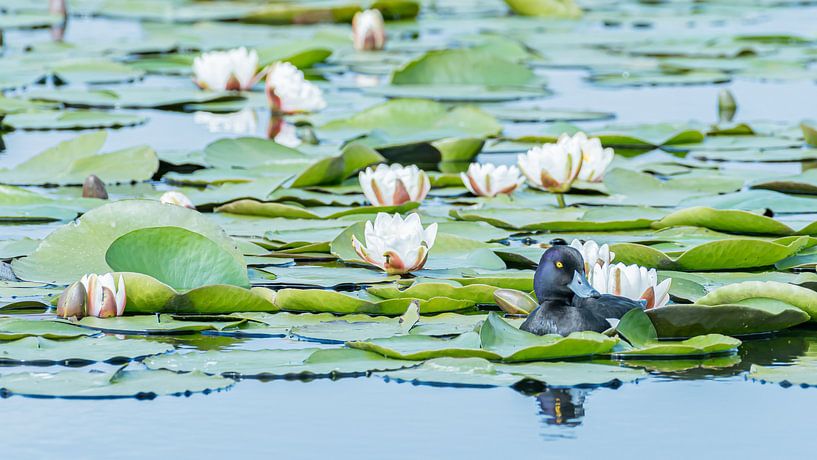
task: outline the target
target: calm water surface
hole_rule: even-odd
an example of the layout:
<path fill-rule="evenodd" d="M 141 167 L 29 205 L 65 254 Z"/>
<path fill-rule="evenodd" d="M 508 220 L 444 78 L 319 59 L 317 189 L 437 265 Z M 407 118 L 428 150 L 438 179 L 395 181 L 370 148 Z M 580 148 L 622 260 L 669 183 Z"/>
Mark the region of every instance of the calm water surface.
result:
<path fill-rule="evenodd" d="M 655 372 L 645 379 L 613 388 L 555 389 L 533 394 L 508 388 L 482 389 L 429 387 L 364 378 L 304 382 L 282 381 L 244 381 L 230 390 L 192 397 L 164 397 L 149 401 L 129 400 L 84 401 L 35 399 L 16 396 L 0 400 L 0 459 L 214 458 L 219 457 L 257 458 L 275 454 L 288 458 L 590 458 L 770 458 L 813 457 L 817 444 L 813 425 L 817 407 L 817 390 L 751 382 L 744 377 L 751 364 L 785 363 L 804 353 L 817 336 L 813 331 L 802 331 L 772 338 L 748 341 L 728 367 L 665 373 Z M 602 90 L 585 83 L 582 70 L 545 71 L 555 95 L 537 104 L 553 107 L 614 111 L 618 122 L 688 121 L 714 122 L 716 93 L 727 86 L 737 95 L 740 120 L 776 120 L 793 122 L 816 116 L 817 86 L 808 80 L 794 83 L 739 81 L 726 85 Z M 222 136 L 194 123 L 189 114 L 147 110 L 151 120 L 144 125 L 110 132 L 108 149 L 147 143 L 157 149 L 197 149 Z M 0 159 L 0 166 L 13 166 L 54 143 L 75 136 L 72 132 L 14 133 L 3 136 L 6 148 Z M 813 31 L 817 18 L 816 8 L 783 9 L 757 24 L 741 26 L 750 31 Z M 65 40 L 82 41 L 109 31 L 125 37 L 140 33 L 137 23 L 79 18 L 70 22 Z M 282 339 L 224 340 L 219 346 L 238 348 L 315 346 Z M 55 226 L 0 226 L 0 239 L 22 235 L 42 237 Z M 8 32 L 6 42 L 48 40 L 48 31 Z M 258 136 L 264 134 L 265 115 L 259 112 Z M 508 134 L 525 129 L 525 125 L 507 126 Z M 142 84 L 154 84 L 161 79 L 149 77 Z M 20 368 L 0 368 L 0 372 L 11 372 Z"/>

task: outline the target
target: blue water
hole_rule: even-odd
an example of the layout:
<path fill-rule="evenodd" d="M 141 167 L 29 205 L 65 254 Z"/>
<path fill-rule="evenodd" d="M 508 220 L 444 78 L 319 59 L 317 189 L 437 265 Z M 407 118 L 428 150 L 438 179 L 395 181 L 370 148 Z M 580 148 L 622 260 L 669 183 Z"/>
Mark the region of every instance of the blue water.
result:
<path fill-rule="evenodd" d="M 616 388 L 556 389 L 532 395 L 509 388 L 480 389 L 431 387 L 384 381 L 375 377 L 305 382 L 244 380 L 229 390 L 190 397 L 162 397 L 152 400 L 118 400 L 88 401 L 11 397 L 0 400 L 0 459 L 296 458 L 460 459 L 557 458 L 811 458 L 817 445 L 813 414 L 817 413 L 817 389 L 764 384 L 747 380 L 746 371 L 751 363 L 769 364 L 786 363 L 806 351 L 814 332 L 748 342 L 741 351 L 741 363 L 724 370 L 700 370 L 672 373 L 655 373 L 636 383 L 626 383 Z M 556 95 L 535 104 L 547 107 L 585 109 L 616 112 L 616 122 L 694 121 L 715 122 L 717 91 L 730 87 L 739 102 L 738 120 L 796 121 L 816 117 L 817 88 L 813 81 L 781 82 L 738 81 L 723 85 L 603 90 L 586 84 L 579 70 L 543 71 Z M 144 125 L 110 132 L 108 150 L 146 142 L 156 149 L 197 149 L 222 136 L 193 123 L 191 115 L 148 110 L 150 121 Z M 0 158 L 1 167 L 14 165 L 45 148 L 76 134 L 71 132 L 16 132 L 2 136 L 7 148 Z M 772 11 L 760 23 L 743 26 L 745 30 L 780 31 L 814 34 L 815 7 Z M 136 23 L 95 19 L 72 19 L 65 40 L 88 40 L 110 30 L 121 37 L 140 33 Z M 2 226 L 0 237 L 43 236 L 55 226 Z M 300 346 L 282 339 L 238 341 L 231 346 L 245 348 Z M 6 42 L 48 40 L 48 31 L 7 32 Z M 506 125 L 508 135 L 528 130 L 531 125 Z M 265 132 L 265 114 L 259 113 L 258 136 Z M 155 83 L 151 76 L 143 84 Z"/>

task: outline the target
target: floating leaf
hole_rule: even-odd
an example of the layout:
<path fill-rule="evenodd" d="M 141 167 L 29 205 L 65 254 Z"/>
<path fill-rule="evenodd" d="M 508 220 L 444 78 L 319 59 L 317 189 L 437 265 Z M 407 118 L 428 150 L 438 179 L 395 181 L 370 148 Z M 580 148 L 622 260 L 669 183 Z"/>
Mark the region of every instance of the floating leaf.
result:
<path fill-rule="evenodd" d="M 715 305 L 739 303 L 748 299 L 774 299 L 794 306 L 806 312 L 814 322 L 817 317 L 817 292 L 803 287 L 790 284 L 772 281 L 747 281 L 723 286 L 698 299 L 697 303 L 703 305 Z"/>
<path fill-rule="evenodd" d="M 100 338 L 81 338 L 65 341 L 56 341 L 38 337 L 30 337 L 8 342 L 0 343 L 0 362 L 4 363 L 25 364 L 37 364 L 35 365 L 58 363 L 69 365 L 87 364 L 99 361 L 114 362 L 122 362 L 151 355 L 164 353 L 174 350 L 173 346 L 153 341 L 130 339 L 120 339 L 110 336 L 105 336 Z"/>

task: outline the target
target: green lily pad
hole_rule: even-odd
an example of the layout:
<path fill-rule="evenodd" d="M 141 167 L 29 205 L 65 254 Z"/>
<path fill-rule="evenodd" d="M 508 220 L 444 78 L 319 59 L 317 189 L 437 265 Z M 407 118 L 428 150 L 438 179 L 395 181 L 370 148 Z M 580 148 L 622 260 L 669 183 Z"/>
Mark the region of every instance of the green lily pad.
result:
<path fill-rule="evenodd" d="M 734 210 L 715 209 L 704 207 L 692 207 L 677 211 L 654 223 L 653 228 L 664 228 L 676 226 L 694 226 L 703 227 L 718 231 L 739 234 L 772 235 L 786 236 L 794 234 L 795 230 L 787 225 L 772 218 L 746 211 Z"/>
<path fill-rule="evenodd" d="M 197 89 L 140 87 L 123 87 L 113 89 L 93 89 L 89 90 L 75 89 L 32 89 L 25 94 L 29 99 L 53 102 L 59 102 L 72 107 L 123 108 L 155 108 L 164 109 L 179 108 L 189 104 L 199 104 L 207 102 L 220 102 L 244 99 L 238 93 L 210 91 L 201 91 Z"/>
<path fill-rule="evenodd" d="M 364 341 L 351 341 L 346 343 L 348 347 L 375 352 L 390 358 L 409 360 L 423 360 L 442 357 L 454 357 L 458 358 L 477 357 L 492 360 L 500 360 L 501 356 L 493 352 L 480 349 L 480 336 L 475 332 L 468 332 L 453 338 L 440 338 L 418 335 L 410 335 Z"/>
<path fill-rule="evenodd" d="M 41 320 L 24 319 L 14 318 L 0 318 L 0 340 L 15 340 L 27 337 L 40 337 L 48 339 L 70 339 L 93 335 L 99 332 L 96 331 L 60 322 Z"/>
<path fill-rule="evenodd" d="M 466 209 L 452 209 L 449 214 L 456 219 L 468 221 L 483 221 L 497 227 L 517 230 L 538 231 L 607 231 L 649 228 L 652 222 L 663 217 L 665 213 L 657 209 L 642 207 L 599 207 L 582 209 L 572 208 L 545 210 L 530 208 L 502 208 Z"/>
<path fill-rule="evenodd" d="M 275 299 L 275 305 L 282 310 L 291 311 L 316 312 L 330 312 L 340 314 L 362 313 L 394 316 L 402 314 L 414 299 L 405 298 L 384 300 L 376 298 L 366 299 L 338 292 L 313 289 L 282 289 L 277 292 Z M 442 297 L 437 297 L 426 300 L 419 300 L 421 314 L 428 314 L 466 309 L 473 306 L 473 302 Z"/>
<path fill-rule="evenodd" d="M 809 237 L 801 237 L 784 243 L 746 238 L 735 238 L 712 241 L 695 246 L 672 257 L 657 249 L 645 245 L 630 243 L 620 243 L 612 245 L 611 249 L 616 255 L 616 261 L 627 264 L 635 264 L 651 268 L 686 271 L 728 270 L 765 267 L 770 266 L 781 260 L 794 255 L 809 244 Z"/>
<path fill-rule="evenodd" d="M 737 303 L 750 299 L 774 299 L 794 306 L 802 310 L 810 316 L 813 322 L 817 317 L 817 292 L 807 288 L 791 284 L 772 281 L 746 281 L 746 282 L 730 284 L 719 288 L 698 299 L 697 303 L 703 305 L 716 305 Z"/>
<path fill-rule="evenodd" d="M 416 282 L 406 289 L 402 289 L 397 285 L 372 286 L 367 289 L 368 292 L 379 297 L 388 299 L 405 298 L 430 299 L 436 297 L 444 297 L 474 302 L 478 304 L 494 304 L 493 292 L 497 289 L 493 286 L 478 284 L 474 284 L 466 286 L 458 286 L 454 284 L 435 282 L 432 279 L 427 281 Z"/>
<path fill-rule="evenodd" d="M 38 337 L 30 337 L 8 342 L 0 343 L 0 363 L 29 364 L 47 364 L 59 363 L 71 365 L 85 364 L 102 361 L 109 362 L 122 362 L 157 354 L 166 353 L 174 349 L 172 345 L 164 344 L 159 342 L 134 339 L 121 339 L 111 336 L 106 336 L 98 338 L 78 338 L 66 341 L 56 341 Z"/>
<path fill-rule="evenodd" d="M 179 374 L 168 371 L 153 371 L 125 368 L 112 372 L 67 370 L 54 373 L 26 372 L 0 375 L 0 388 L 7 394 L 41 397 L 81 399 L 112 398 L 129 398 L 150 399 L 157 396 L 184 395 L 225 389 L 233 385 L 234 380 L 197 373 Z"/>
<path fill-rule="evenodd" d="M 535 84 L 537 80 L 536 75 L 527 66 L 508 61 L 496 55 L 493 51 L 482 48 L 456 49 L 431 51 L 420 57 L 408 63 L 393 73 L 391 81 L 393 85 L 468 85 L 503 86 L 523 86 Z M 461 70 L 468 69 L 467 73 Z"/>
<path fill-rule="evenodd" d="M 138 79 L 144 76 L 143 71 L 122 63 L 103 59 L 74 59 L 57 62 L 51 69 L 57 79 L 62 82 L 74 84 L 81 83 L 93 84 L 116 83 L 130 81 Z"/>
<path fill-rule="evenodd" d="M 739 303 L 723 305 L 672 305 L 648 310 L 647 313 L 655 328 L 659 338 L 670 338 L 691 337 L 708 334 L 718 334 L 734 336 L 771 332 L 795 326 L 809 320 L 810 316 L 800 309 L 784 302 L 759 298 L 743 300 Z"/>
<path fill-rule="evenodd" d="M 251 200 L 240 200 L 221 206 L 215 210 L 219 212 L 228 212 L 234 214 L 268 217 L 277 217 L 307 219 L 337 219 L 344 216 L 358 214 L 375 214 L 380 212 L 391 213 L 404 213 L 417 208 L 420 204 L 416 202 L 408 202 L 399 206 L 367 206 L 345 207 L 317 207 L 309 208 L 290 204 L 262 202 Z"/>
<path fill-rule="evenodd" d="M 248 320 L 237 318 L 228 318 L 224 321 L 183 321 L 174 319 L 172 315 L 145 315 L 124 317 L 106 318 L 86 317 L 74 323 L 65 322 L 64 324 L 75 324 L 85 327 L 110 333 L 133 334 L 172 334 L 189 333 L 205 331 L 217 331 L 232 328 L 237 328 Z"/>
<path fill-rule="evenodd" d="M 314 378 L 325 377 L 332 378 L 363 375 L 373 371 L 392 370 L 414 365 L 415 362 L 385 358 L 378 354 L 360 350 L 342 349 L 322 349 L 306 348 L 308 349 L 211 351 L 200 353 L 190 353 L 159 356 L 146 359 L 144 364 L 153 369 L 166 369 L 179 372 L 197 372 L 234 377 L 267 379 L 284 378 Z"/>
<path fill-rule="evenodd" d="M 10 169 L 0 169 L 0 182 L 8 184 L 82 184 L 88 175 L 94 174 L 107 183 L 149 180 L 158 169 L 159 163 L 155 152 L 147 146 L 134 147 L 103 154 L 98 154 L 107 136 L 103 131 L 80 136 L 52 147 Z"/>
<path fill-rule="evenodd" d="M 734 338 L 718 334 L 699 335 L 683 341 L 659 341 L 656 330 L 647 314 L 643 310 L 636 309 L 630 311 L 622 317 L 616 328 L 619 333 L 630 343 L 630 347 L 624 347 L 612 353 L 614 357 L 623 358 L 634 356 L 643 359 L 650 357 L 677 356 L 693 356 L 717 354 L 734 352 L 742 342 Z"/>
<path fill-rule="evenodd" d="M 751 188 L 758 189 L 772 190 L 786 193 L 817 194 L 817 170 L 808 170 L 800 174 L 792 176 L 776 177 L 769 179 L 764 179 L 758 180 L 752 183 Z"/>
<path fill-rule="evenodd" d="M 360 170 L 370 165 L 386 161 L 383 157 L 371 148 L 359 143 L 353 143 L 346 146 L 338 156 L 324 158 L 316 161 L 296 177 L 290 187 L 307 187 L 319 185 L 329 185 L 338 184 Z"/>
<path fill-rule="evenodd" d="M 582 16 L 582 9 L 572 0 L 505 0 L 506 4 L 514 13 L 525 16 L 531 16 L 549 18 L 554 18 L 575 19 Z"/>
<path fill-rule="evenodd" d="M 500 318 L 495 312 L 491 312 L 481 329 L 480 336 L 482 348 L 500 355 L 505 362 L 535 361 L 594 355 L 608 353 L 616 344 L 618 340 L 595 332 L 575 332 L 565 337 L 554 335 L 538 336 L 512 326 Z"/>
<path fill-rule="evenodd" d="M 106 262 L 114 271 L 142 273 L 151 276 L 177 290 L 186 290 L 213 284 L 222 284 L 248 287 L 249 283 L 246 268 L 232 253 L 227 251 L 217 243 L 198 233 L 179 227 L 154 227 L 134 230 L 121 236 L 111 243 L 106 253 Z"/>
<path fill-rule="evenodd" d="M 243 264 L 243 257 L 233 241 L 220 228 L 198 212 L 178 206 L 162 204 L 156 201 L 140 200 L 124 200 L 102 206 L 83 215 L 76 223 L 61 227 L 48 236 L 30 256 L 15 260 L 12 265 L 17 276 L 23 279 L 67 284 L 77 280 L 85 273 L 103 273 L 112 271 L 105 260 L 105 253 L 112 242 L 121 236 L 134 230 L 149 227 L 178 226 L 200 234 L 215 242 Z"/>
<path fill-rule="evenodd" d="M 106 128 L 118 128 L 138 125 L 148 121 L 146 116 L 136 114 L 114 113 L 87 110 L 79 111 L 37 110 L 8 115 L 2 119 L 2 125 L 11 129 L 22 130 L 50 130 Z"/>

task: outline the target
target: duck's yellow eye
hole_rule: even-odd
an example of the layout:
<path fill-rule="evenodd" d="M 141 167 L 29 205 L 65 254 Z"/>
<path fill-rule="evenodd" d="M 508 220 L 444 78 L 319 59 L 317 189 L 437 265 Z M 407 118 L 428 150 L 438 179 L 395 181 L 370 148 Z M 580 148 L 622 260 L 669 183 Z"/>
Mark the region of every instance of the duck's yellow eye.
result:
<path fill-rule="evenodd" d="M 560 269 L 563 268 L 564 265 L 563 264 L 561 261 L 557 261 L 555 265 L 556 265 L 556 267 Z"/>

